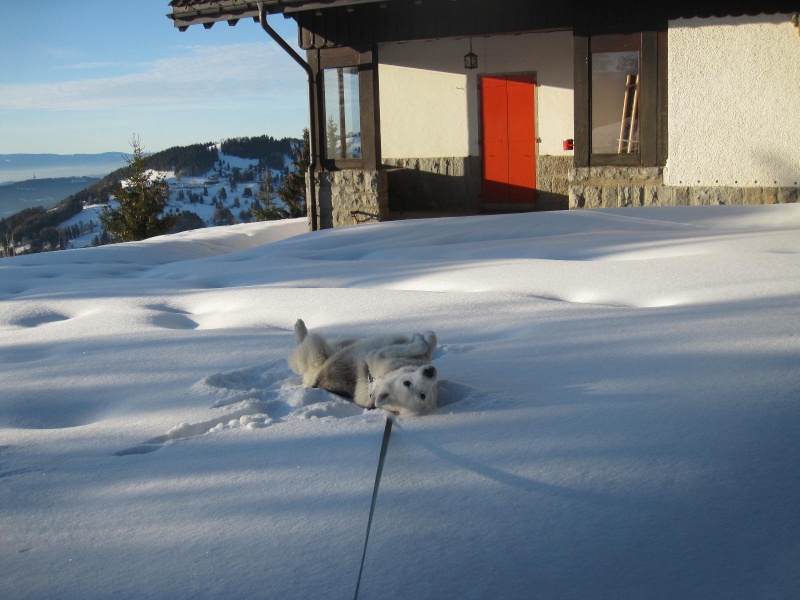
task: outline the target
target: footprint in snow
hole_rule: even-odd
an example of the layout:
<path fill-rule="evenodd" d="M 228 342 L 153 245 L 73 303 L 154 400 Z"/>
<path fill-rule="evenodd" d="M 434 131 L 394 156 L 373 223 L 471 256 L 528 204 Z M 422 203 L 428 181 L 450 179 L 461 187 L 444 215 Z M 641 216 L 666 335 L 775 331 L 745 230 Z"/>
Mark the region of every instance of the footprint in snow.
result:
<path fill-rule="evenodd" d="M 139 455 L 154 452 L 170 442 L 234 428 L 258 429 L 288 418 L 312 419 L 317 418 L 345 418 L 363 413 L 363 409 L 327 391 L 303 386 L 302 380 L 289 370 L 284 361 L 280 361 L 266 366 L 254 366 L 232 371 L 216 373 L 208 376 L 193 386 L 193 391 L 202 395 L 218 397 L 210 407 L 223 411 L 218 416 L 202 421 L 177 425 L 164 434 L 137 445 L 115 452 L 116 456 Z"/>
<path fill-rule="evenodd" d="M 337 419 L 353 417 L 364 414 L 364 409 L 328 391 L 304 386 L 300 377 L 291 372 L 284 361 L 278 361 L 265 366 L 261 365 L 209 375 L 193 386 L 193 391 L 199 395 L 216 397 L 210 408 L 222 412 L 217 416 L 201 421 L 176 425 L 164 434 L 137 445 L 117 451 L 116 456 L 139 455 L 153 452 L 172 442 L 229 429 L 241 428 L 256 429 L 288 419 Z M 443 379 L 439 389 L 439 408 L 450 412 L 475 410 L 479 406 L 484 408 L 492 404 L 483 392 L 475 388 Z"/>

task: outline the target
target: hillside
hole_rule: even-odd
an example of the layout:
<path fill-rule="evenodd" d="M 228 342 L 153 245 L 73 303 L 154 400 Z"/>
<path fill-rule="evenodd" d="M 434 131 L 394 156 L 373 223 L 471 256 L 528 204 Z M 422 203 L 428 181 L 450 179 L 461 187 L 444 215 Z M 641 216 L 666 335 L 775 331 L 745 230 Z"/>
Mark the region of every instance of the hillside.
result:
<path fill-rule="evenodd" d="M 172 191 L 172 198 L 169 210 L 177 214 L 186 213 L 177 230 L 250 221 L 248 212 L 269 165 L 273 189 L 280 187 L 283 177 L 288 174 L 289 154 L 279 154 L 280 149 L 291 148 L 292 139 L 277 140 L 267 135 L 250 138 L 236 138 L 216 144 L 210 142 L 166 149 L 148 156 L 148 166 L 166 177 Z M 114 186 L 126 176 L 127 166 L 114 171 L 62 200 L 54 208 L 34 207 L 0 220 L 0 256 L 86 246 L 102 243 L 104 239 L 98 216 L 103 204 L 109 201 Z M 54 222 L 54 213 L 64 218 Z"/>
<path fill-rule="evenodd" d="M 305 387 L 286 365 L 296 319 L 333 338 L 436 331 L 440 342 L 432 358 L 441 379 L 440 407 L 424 416 L 396 418 L 377 499 L 359 598 L 366 599 L 787 600 L 797 597 L 800 532 L 798 519 L 800 431 L 800 204 L 764 206 L 661 207 L 573 211 L 390 222 L 306 233 L 305 219 L 211 228 L 99 248 L 17 257 L 0 261 L 0 593 L 1 599 L 290 600 L 354 598 L 386 413 L 362 410 L 331 393 Z"/>

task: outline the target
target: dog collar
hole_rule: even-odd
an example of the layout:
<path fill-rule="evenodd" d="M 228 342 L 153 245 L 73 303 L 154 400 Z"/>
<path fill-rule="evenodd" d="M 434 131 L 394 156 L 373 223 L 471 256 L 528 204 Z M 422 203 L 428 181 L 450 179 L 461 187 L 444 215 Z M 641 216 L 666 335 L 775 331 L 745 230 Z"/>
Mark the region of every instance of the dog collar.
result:
<path fill-rule="evenodd" d="M 388 372 L 380 377 L 374 377 L 368 367 L 367 369 L 368 385 L 368 393 L 371 403 L 371 408 L 377 408 L 375 393 L 383 379 L 387 376 L 397 372 L 403 370 L 403 366 Z"/>

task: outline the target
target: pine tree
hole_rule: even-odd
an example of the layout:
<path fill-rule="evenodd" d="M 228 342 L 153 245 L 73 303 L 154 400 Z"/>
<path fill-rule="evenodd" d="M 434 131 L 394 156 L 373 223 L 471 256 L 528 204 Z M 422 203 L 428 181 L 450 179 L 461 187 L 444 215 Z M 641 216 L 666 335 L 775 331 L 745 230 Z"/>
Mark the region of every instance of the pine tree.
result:
<path fill-rule="evenodd" d="M 339 138 L 338 126 L 331 115 L 326 124 L 326 130 L 327 150 L 326 157 L 330 159 L 338 158 L 339 154 L 337 151 L 337 141 Z M 304 137 L 305 135 L 305 129 L 304 131 Z"/>
<path fill-rule="evenodd" d="M 229 225 L 236 224 L 237 222 L 229 208 L 219 205 L 215 210 L 213 215 L 212 220 L 215 225 Z"/>
<path fill-rule="evenodd" d="M 256 194 L 256 198 L 251 207 L 250 211 L 254 219 L 258 221 L 277 220 L 286 218 L 286 211 L 279 207 L 276 199 L 276 195 L 272 190 L 269 174 L 266 175 L 262 189 Z"/>
<path fill-rule="evenodd" d="M 310 157 L 308 128 L 303 130 L 302 144 L 292 143 L 292 149 L 294 156 L 292 162 L 293 168 L 288 176 L 284 178 L 283 187 L 276 193 L 286 208 L 286 217 L 291 218 L 302 217 L 306 215 L 306 175 L 309 165 Z"/>
<path fill-rule="evenodd" d="M 119 205 L 117 209 L 106 206 L 99 218 L 109 233 L 119 241 L 132 241 L 141 240 L 169 232 L 175 222 L 175 216 L 162 214 L 169 203 L 169 190 L 163 176 L 152 176 L 148 169 L 147 162 L 138 136 L 134 136 L 131 141 L 133 156 L 127 160 L 129 172 L 125 184 L 117 183 L 115 187 L 115 195 Z"/>

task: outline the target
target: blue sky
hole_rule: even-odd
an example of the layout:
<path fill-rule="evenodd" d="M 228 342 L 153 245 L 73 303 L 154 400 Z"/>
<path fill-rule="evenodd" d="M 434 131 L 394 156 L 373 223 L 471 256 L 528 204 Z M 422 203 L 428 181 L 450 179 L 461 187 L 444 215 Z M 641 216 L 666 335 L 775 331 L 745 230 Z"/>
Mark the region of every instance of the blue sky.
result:
<path fill-rule="evenodd" d="M 234 28 L 219 22 L 210 31 L 196 25 L 181 34 L 165 15 L 170 11 L 167 0 L 40 0 L 28 3 L 5 3 L 0 21 L 0 153 L 92 153 L 129 150 L 131 137 L 138 134 L 146 151 L 156 151 L 176 145 L 263 134 L 299 137 L 307 122 L 306 74 L 252 19 L 242 20 Z M 294 21 L 275 14 L 268 21 L 292 46 L 296 44 L 297 31 Z"/>

